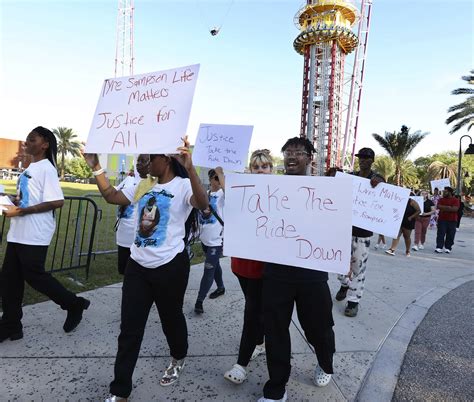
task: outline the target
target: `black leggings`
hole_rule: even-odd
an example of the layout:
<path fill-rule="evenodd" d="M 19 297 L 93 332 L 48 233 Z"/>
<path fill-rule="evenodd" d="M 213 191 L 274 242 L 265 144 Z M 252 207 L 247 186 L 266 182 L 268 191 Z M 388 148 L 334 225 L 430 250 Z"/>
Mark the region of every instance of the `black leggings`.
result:
<path fill-rule="evenodd" d="M 185 318 L 182 310 L 184 296 L 188 281 L 190 267 L 188 255 L 186 250 L 177 255 L 169 263 L 153 269 L 143 267 L 130 258 L 126 267 L 122 290 L 121 323 L 120 334 L 118 338 L 118 350 L 115 363 L 114 379 L 110 385 L 110 392 L 114 395 L 124 398 L 128 397 L 132 390 L 132 376 L 138 358 L 146 324 L 151 306 L 155 303 L 160 317 L 162 328 L 168 343 L 171 357 L 180 360 L 187 356 L 188 343 L 187 339 L 188 335 Z"/>
<path fill-rule="evenodd" d="M 246 278 L 236 274 L 245 297 L 245 301 L 244 320 L 242 332 L 237 363 L 242 366 L 247 366 L 249 362 L 256 345 L 262 344 L 264 341 L 263 326 L 263 313 L 262 300 L 263 278 L 255 279 Z"/>

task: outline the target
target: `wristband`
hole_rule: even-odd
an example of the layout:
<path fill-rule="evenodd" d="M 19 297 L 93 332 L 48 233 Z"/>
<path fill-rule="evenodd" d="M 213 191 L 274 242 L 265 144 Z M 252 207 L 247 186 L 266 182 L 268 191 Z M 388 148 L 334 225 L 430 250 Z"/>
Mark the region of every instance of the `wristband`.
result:
<path fill-rule="evenodd" d="M 92 172 L 93 176 L 97 176 L 102 174 L 106 172 L 105 169 L 101 168 L 101 169 Z"/>

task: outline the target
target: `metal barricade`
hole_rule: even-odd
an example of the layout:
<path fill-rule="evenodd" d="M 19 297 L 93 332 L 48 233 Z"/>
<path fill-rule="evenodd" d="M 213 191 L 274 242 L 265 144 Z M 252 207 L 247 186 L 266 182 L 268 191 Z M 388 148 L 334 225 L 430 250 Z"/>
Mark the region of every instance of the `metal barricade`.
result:
<path fill-rule="evenodd" d="M 96 229 L 96 225 L 98 214 L 98 208 L 96 202 L 90 198 L 84 197 L 66 196 L 63 207 L 54 211 L 56 219 L 56 230 L 49 246 L 45 269 L 50 272 L 57 272 L 81 269 L 85 269 L 86 273 L 86 278 L 88 278 Z M 4 253 L 6 246 L 6 235 L 9 228 L 10 220 L 4 217 L 1 225 L 0 242 L 0 257 L 3 262 Z"/>

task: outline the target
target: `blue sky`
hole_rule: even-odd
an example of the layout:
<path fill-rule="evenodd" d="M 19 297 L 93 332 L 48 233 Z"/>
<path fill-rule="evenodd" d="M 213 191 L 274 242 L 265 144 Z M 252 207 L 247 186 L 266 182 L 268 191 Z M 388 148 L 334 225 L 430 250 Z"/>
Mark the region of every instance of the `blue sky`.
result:
<path fill-rule="evenodd" d="M 226 12 L 231 0 L 208 1 L 192 0 L 185 1 L 135 0 L 135 74 L 200 63 L 201 67 L 188 129 L 192 141 L 201 122 L 224 124 L 250 124 L 255 126 L 251 148 L 264 147 L 271 149 L 277 154 L 286 139 L 299 134 L 303 58 L 293 50 L 292 43 L 298 32 L 292 20 L 303 1 L 235 0 L 226 18 Z M 62 126 L 72 127 L 82 139 L 86 140 L 103 80 L 114 75 L 115 41 L 117 0 L 89 1 L 44 1 L 0 0 L 0 70 L 0 137 L 23 139 L 34 126 L 41 125 L 52 128 Z M 412 154 L 412 158 L 447 150 L 457 150 L 461 133 L 450 136 L 445 121 L 447 107 L 461 101 L 464 97 L 450 95 L 450 90 L 465 85 L 461 79 L 473 66 L 473 6 L 470 0 L 374 0 L 357 147 L 370 146 L 381 153 L 370 134 L 398 130 L 403 123 L 412 129 L 431 133 Z M 209 34 L 208 28 L 223 23 L 221 31 L 215 38 Z"/>

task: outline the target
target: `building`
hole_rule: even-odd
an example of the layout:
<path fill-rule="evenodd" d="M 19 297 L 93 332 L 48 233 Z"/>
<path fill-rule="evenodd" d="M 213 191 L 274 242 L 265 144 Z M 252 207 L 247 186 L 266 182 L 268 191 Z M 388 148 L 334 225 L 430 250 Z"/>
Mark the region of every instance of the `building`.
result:
<path fill-rule="evenodd" d="M 23 145 L 23 141 L 11 139 L 0 138 L 0 168 L 2 172 L 2 176 L 12 175 L 8 173 L 16 172 L 20 171 L 29 166 L 30 160 L 29 156 L 24 152 Z"/>

